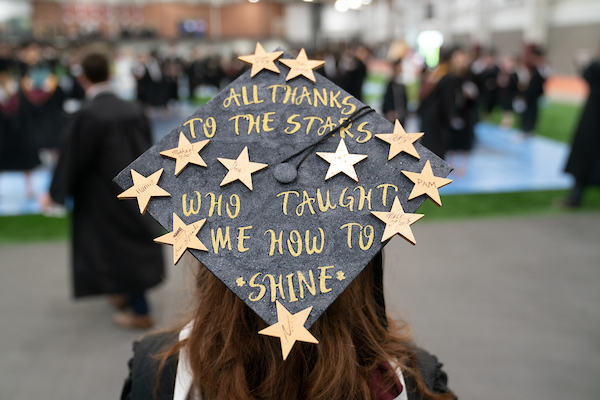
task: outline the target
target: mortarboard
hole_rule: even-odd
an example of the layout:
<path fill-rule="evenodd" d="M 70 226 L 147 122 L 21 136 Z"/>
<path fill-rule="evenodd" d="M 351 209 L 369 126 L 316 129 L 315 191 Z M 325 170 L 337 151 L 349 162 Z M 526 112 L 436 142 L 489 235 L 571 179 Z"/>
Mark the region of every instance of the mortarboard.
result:
<path fill-rule="evenodd" d="M 239 58 L 253 66 L 122 171 L 114 180 L 125 190 L 119 198 L 136 198 L 142 213 L 147 211 L 169 232 L 154 240 L 173 246 L 174 263 L 188 250 L 270 326 L 259 333 L 280 337 L 284 360 L 296 340 L 318 343 L 307 330 L 394 235 L 398 234 L 412 244 L 416 241 L 410 226 L 422 217 L 416 210 L 428 197 L 441 206 L 437 189 L 449 183 L 450 166 L 417 142 L 423 133 L 406 133 L 397 120 L 394 125 L 315 71 L 324 62 L 309 59 L 303 49 L 296 58 L 282 51 L 267 53 L 258 43 L 254 54 Z"/>

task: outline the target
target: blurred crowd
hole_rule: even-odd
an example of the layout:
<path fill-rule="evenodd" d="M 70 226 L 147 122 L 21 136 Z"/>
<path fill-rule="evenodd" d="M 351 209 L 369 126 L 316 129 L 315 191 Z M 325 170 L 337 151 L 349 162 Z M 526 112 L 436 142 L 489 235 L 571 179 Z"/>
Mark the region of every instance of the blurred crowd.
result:
<path fill-rule="evenodd" d="M 375 105 L 389 121 L 398 120 L 404 125 L 411 116 L 417 116 L 424 133 L 423 144 L 452 164 L 460 175 L 466 169 L 466 158 L 473 145 L 475 124 L 487 114 L 501 110 L 503 126 L 513 127 L 516 115 L 520 115 L 520 130 L 529 136 L 534 130 L 537 117 L 538 101 L 543 92 L 543 83 L 550 73 L 541 49 L 533 48 L 526 57 L 503 56 L 499 58 L 491 51 L 479 50 L 475 52 L 459 47 L 441 48 L 438 66 L 430 69 L 417 52 L 403 44 L 385 56 L 361 45 L 356 46 L 327 48 L 308 56 L 327 61 L 320 72 L 359 100 L 363 100 L 363 91 L 369 70 L 374 65 L 383 65 L 389 76 L 380 104 Z M 84 53 L 82 49 L 59 50 L 49 45 L 29 43 L 15 49 L 5 44 L 0 44 L 0 171 L 25 171 L 28 195 L 33 196 L 29 172 L 42 163 L 52 168 L 56 160 L 58 144 L 71 114 L 78 109 L 86 94 L 78 81 L 81 71 L 79 63 Z M 180 100 L 205 101 L 231 82 L 248 68 L 234 53 L 224 56 L 210 47 L 192 47 L 184 50 L 174 42 L 149 51 L 121 50 L 114 51 L 112 73 L 117 92 L 129 100 L 137 100 L 152 118 L 168 119 Z"/>

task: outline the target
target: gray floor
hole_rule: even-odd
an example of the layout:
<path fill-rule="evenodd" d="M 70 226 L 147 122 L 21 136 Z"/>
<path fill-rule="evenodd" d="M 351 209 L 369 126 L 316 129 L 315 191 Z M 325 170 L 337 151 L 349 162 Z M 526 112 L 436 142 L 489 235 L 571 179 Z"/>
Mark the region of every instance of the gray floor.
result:
<path fill-rule="evenodd" d="M 386 286 L 388 306 L 392 314 L 410 321 L 416 341 L 443 360 L 452 387 L 461 399 L 534 399 L 553 400 L 598 398 L 600 391 L 600 254 L 599 240 L 600 214 L 577 214 L 557 217 L 474 220 L 466 222 L 420 223 L 413 226 L 418 245 L 414 247 L 400 239 L 393 239 L 386 251 Z M 69 297 L 66 243 L 0 246 L 0 322 L 0 400 L 22 399 L 101 400 L 118 398 L 135 333 L 123 332 L 110 325 L 112 311 L 104 299 L 97 299 L 74 303 Z M 171 268 L 169 283 L 151 293 L 158 322 L 164 326 L 187 301 L 185 277 L 187 268 Z"/>

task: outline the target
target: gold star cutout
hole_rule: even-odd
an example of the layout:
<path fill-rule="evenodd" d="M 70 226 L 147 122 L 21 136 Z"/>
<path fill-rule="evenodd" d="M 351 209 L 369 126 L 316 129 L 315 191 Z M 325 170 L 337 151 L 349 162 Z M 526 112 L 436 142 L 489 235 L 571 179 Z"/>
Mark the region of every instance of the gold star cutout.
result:
<path fill-rule="evenodd" d="M 325 61 L 313 60 L 309 60 L 304 49 L 301 49 L 296 59 L 284 59 L 278 60 L 282 63 L 291 69 L 286 77 L 286 81 L 294 78 L 301 75 L 316 83 L 315 75 L 314 77 L 313 69 L 317 68 L 324 65 Z"/>
<path fill-rule="evenodd" d="M 344 280 L 345 279 L 345 275 L 343 271 L 337 271 L 336 276 L 337 274 L 336 278 L 340 281 Z"/>
<path fill-rule="evenodd" d="M 180 133 L 178 147 L 160 152 L 161 155 L 176 159 L 175 173 L 176 177 L 188 164 L 196 164 L 205 167 L 207 166 L 203 159 L 200 157 L 199 152 L 202 148 L 206 146 L 210 140 L 205 140 L 193 143 L 190 143 L 189 141 L 181 131 Z"/>
<path fill-rule="evenodd" d="M 453 180 L 434 176 L 429 159 L 420 173 L 404 171 L 401 172 L 406 176 L 415 184 L 408 199 L 410 200 L 419 196 L 425 194 L 435 203 L 439 206 L 442 206 L 439 194 L 438 189 L 452 182 Z"/>
<path fill-rule="evenodd" d="M 173 262 L 176 264 L 187 249 L 195 249 L 204 251 L 208 251 L 204 244 L 198 239 L 197 235 L 199 231 L 204 224 L 206 219 L 199 220 L 191 224 L 187 225 L 173 212 L 173 231 L 154 239 L 155 242 L 173 245 Z"/>
<path fill-rule="evenodd" d="M 126 198 L 137 198 L 139 209 L 141 214 L 144 214 L 151 197 L 158 196 L 172 196 L 157 185 L 161 175 L 164 169 L 162 168 L 147 177 L 145 177 L 133 170 L 131 170 L 131 174 L 133 181 L 133 186 L 123 192 L 117 196 L 119 199 Z"/>
<path fill-rule="evenodd" d="M 385 241 L 397 234 L 398 234 L 414 245 L 416 242 L 411 229 L 410 225 L 422 218 L 425 215 L 419 214 L 405 213 L 397 196 L 395 198 L 390 212 L 384 212 L 372 211 L 370 212 L 382 221 L 386 223 L 386 225 L 381 242 Z"/>
<path fill-rule="evenodd" d="M 238 287 L 242 287 L 244 286 L 246 282 L 244 281 L 243 277 L 240 277 L 236 279 L 236 283 Z"/>
<path fill-rule="evenodd" d="M 241 182 L 251 190 L 253 190 L 251 174 L 267 167 L 267 164 L 257 163 L 249 161 L 248 148 L 247 145 L 242 151 L 236 160 L 221 158 L 217 158 L 229 171 L 224 178 L 220 185 L 223 186 L 236 180 Z"/>
<path fill-rule="evenodd" d="M 388 158 L 390 160 L 403 151 L 408 154 L 420 160 L 420 157 L 414 146 L 414 143 L 425 134 L 423 133 L 406 133 L 404 129 L 398 120 L 395 120 L 394 133 L 386 134 L 375 134 L 376 137 L 390 144 L 390 148 Z"/>
<path fill-rule="evenodd" d="M 280 72 L 274 62 L 278 58 L 283 54 L 283 51 L 279 51 L 268 53 L 266 53 L 264 49 L 259 42 L 256 45 L 255 54 L 237 57 L 242 61 L 247 63 L 252 64 L 251 77 L 255 76 L 259 72 L 264 69 L 266 69 L 278 73 Z"/>
<path fill-rule="evenodd" d="M 325 179 L 325 181 L 341 172 L 342 172 L 354 180 L 358 182 L 358 178 L 353 165 L 368 157 L 367 155 L 355 154 L 349 154 L 347 148 L 343 139 L 340 139 L 340 143 L 339 143 L 335 153 L 317 152 L 317 155 L 330 163 Z"/>
<path fill-rule="evenodd" d="M 318 340 L 303 326 L 313 307 L 309 307 L 293 315 L 278 301 L 276 301 L 278 322 L 260 331 L 259 334 L 277 337 L 280 337 L 283 358 L 285 361 L 296 341 L 308 342 L 317 344 Z"/>

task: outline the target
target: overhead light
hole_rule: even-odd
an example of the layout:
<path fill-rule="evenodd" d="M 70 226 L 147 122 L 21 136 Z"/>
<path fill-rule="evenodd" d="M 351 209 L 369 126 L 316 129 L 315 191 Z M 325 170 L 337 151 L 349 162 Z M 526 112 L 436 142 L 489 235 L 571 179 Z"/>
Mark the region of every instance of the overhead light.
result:
<path fill-rule="evenodd" d="M 362 4 L 362 0 L 348 0 L 348 7 L 351 9 L 355 10 L 359 9 Z"/>
<path fill-rule="evenodd" d="M 335 10 L 339 12 L 344 12 L 348 11 L 349 7 L 349 6 L 346 0 L 336 0 L 335 4 L 334 5 Z"/>
<path fill-rule="evenodd" d="M 371 4 L 372 0 L 362 0 L 362 4 L 364 5 L 368 5 Z"/>
<path fill-rule="evenodd" d="M 305 2 L 313 2 L 313 0 L 302 0 Z"/>
<path fill-rule="evenodd" d="M 256 3 L 260 0 L 250 0 L 248 1 L 252 3 Z"/>

